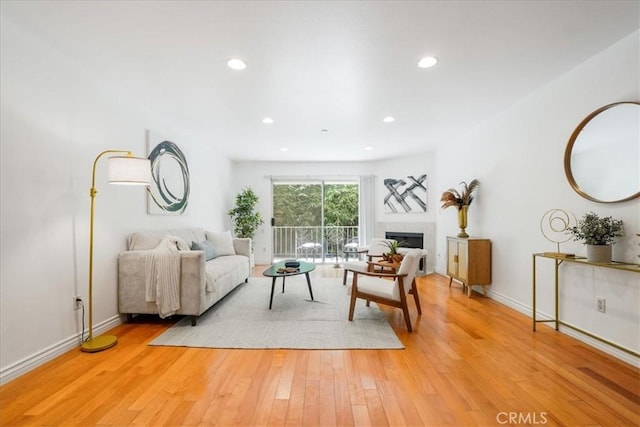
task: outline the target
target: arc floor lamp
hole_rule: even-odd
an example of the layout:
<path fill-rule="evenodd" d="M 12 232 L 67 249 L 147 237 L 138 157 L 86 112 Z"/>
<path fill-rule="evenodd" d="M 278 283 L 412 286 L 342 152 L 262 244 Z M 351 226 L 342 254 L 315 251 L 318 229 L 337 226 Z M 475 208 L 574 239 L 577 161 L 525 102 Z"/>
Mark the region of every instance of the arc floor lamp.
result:
<path fill-rule="evenodd" d="M 108 157 L 108 179 L 110 184 L 139 185 L 149 185 L 151 182 L 151 176 L 150 161 L 145 158 L 134 157 L 130 151 L 124 150 L 107 150 L 100 153 L 94 160 L 92 174 L 92 185 L 90 191 L 91 204 L 90 213 L 89 269 L 88 318 L 89 329 L 88 337 L 81 345 L 81 350 L 85 352 L 98 352 L 115 346 L 117 342 L 117 337 L 109 335 L 104 335 L 96 337 L 93 336 L 93 317 L 92 313 L 93 303 L 93 259 L 94 237 L 94 203 L 97 190 L 95 186 L 96 174 L 96 169 L 99 159 L 104 156 L 110 154 L 121 154 L 117 156 Z"/>

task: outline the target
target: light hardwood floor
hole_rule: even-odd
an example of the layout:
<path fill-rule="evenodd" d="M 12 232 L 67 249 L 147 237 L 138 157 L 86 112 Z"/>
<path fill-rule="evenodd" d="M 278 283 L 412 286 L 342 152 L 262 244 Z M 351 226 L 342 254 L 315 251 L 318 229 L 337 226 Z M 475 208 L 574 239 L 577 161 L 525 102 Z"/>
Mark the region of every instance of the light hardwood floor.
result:
<path fill-rule="evenodd" d="M 423 315 L 418 319 L 414 304 L 410 304 L 415 332 L 407 334 L 400 310 L 384 309 L 406 350 L 241 350 L 152 347 L 145 345 L 173 323 L 146 316 L 112 330 L 119 339 L 117 347 L 94 355 L 73 350 L 0 388 L 0 426 L 39 425 L 183 426 L 200 425 L 331 425 L 434 426 L 565 425 L 640 426 L 640 370 L 544 326 L 533 334 L 530 319 L 474 292 L 470 299 L 457 287 L 448 288 L 448 279 L 437 274 L 418 279 Z M 317 276 L 341 277 L 342 270 L 324 266 L 313 273 Z M 264 267 L 257 267 L 253 274 L 259 275 Z"/>

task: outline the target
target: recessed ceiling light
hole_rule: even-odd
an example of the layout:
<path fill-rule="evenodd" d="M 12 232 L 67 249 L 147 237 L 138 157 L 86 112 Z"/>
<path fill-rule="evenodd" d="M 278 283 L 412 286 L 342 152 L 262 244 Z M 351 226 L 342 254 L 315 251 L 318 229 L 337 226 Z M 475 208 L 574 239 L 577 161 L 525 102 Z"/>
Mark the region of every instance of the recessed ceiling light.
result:
<path fill-rule="evenodd" d="M 372 151 L 373 149 L 373 147 L 369 146 L 365 147 L 364 149 L 368 151 Z"/>
<path fill-rule="evenodd" d="M 242 70 L 246 68 L 246 63 L 243 61 L 239 59 L 235 58 L 228 60 L 227 64 L 229 67 L 235 70 Z"/>
<path fill-rule="evenodd" d="M 396 120 L 391 116 L 386 116 L 383 120 L 383 122 L 388 123 L 394 122 Z"/>
<path fill-rule="evenodd" d="M 438 60 L 436 57 L 434 57 L 429 56 L 421 59 L 418 63 L 418 67 L 421 68 L 428 68 L 432 67 L 437 64 Z"/>
<path fill-rule="evenodd" d="M 269 117 L 266 117 L 262 119 L 262 122 L 266 124 L 270 124 L 274 123 L 274 120 L 273 119 Z"/>
<path fill-rule="evenodd" d="M 283 147 L 279 149 L 281 150 L 280 151 L 284 152 L 288 151 L 288 148 L 284 147 Z"/>

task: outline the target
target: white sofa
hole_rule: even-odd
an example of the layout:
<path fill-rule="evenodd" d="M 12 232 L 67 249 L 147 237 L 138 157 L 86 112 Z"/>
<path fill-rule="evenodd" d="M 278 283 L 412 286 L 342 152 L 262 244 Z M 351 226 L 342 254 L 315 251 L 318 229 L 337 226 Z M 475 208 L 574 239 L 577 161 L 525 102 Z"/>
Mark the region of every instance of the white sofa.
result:
<path fill-rule="evenodd" d="M 150 253 L 156 248 L 169 236 L 178 243 L 176 256 L 179 256 L 179 307 L 174 314 L 190 316 L 192 326 L 196 326 L 197 318 L 241 283 L 246 282 L 250 274 L 251 238 L 232 238 L 229 232 L 217 233 L 198 228 L 184 228 L 169 230 L 137 232 L 128 237 L 128 250 L 120 254 L 118 260 L 118 305 L 119 313 L 126 314 L 129 320 L 136 314 L 159 314 L 158 302 L 148 301 L 147 292 L 147 265 Z M 194 242 L 201 243 L 207 240 L 207 247 L 217 246 L 218 256 L 207 261 L 206 257 L 216 255 L 202 250 L 190 250 Z"/>

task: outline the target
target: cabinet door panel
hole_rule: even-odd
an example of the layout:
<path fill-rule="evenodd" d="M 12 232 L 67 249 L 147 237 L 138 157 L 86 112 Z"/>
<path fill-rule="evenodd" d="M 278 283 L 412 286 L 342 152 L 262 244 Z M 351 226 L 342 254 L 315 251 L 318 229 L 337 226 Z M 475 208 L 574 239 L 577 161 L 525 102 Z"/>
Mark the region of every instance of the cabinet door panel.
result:
<path fill-rule="evenodd" d="M 463 242 L 458 242 L 458 275 L 463 281 L 467 282 L 469 278 L 468 269 L 468 245 Z"/>
<path fill-rule="evenodd" d="M 458 261 L 457 263 L 458 255 L 458 245 L 456 241 L 450 240 L 449 239 L 447 249 L 447 274 L 451 276 L 457 276 L 458 272 Z"/>
<path fill-rule="evenodd" d="M 491 284 L 491 247 L 489 241 L 476 241 L 469 249 L 469 257 L 473 259 L 473 265 L 470 266 L 469 274 L 475 284 Z"/>

